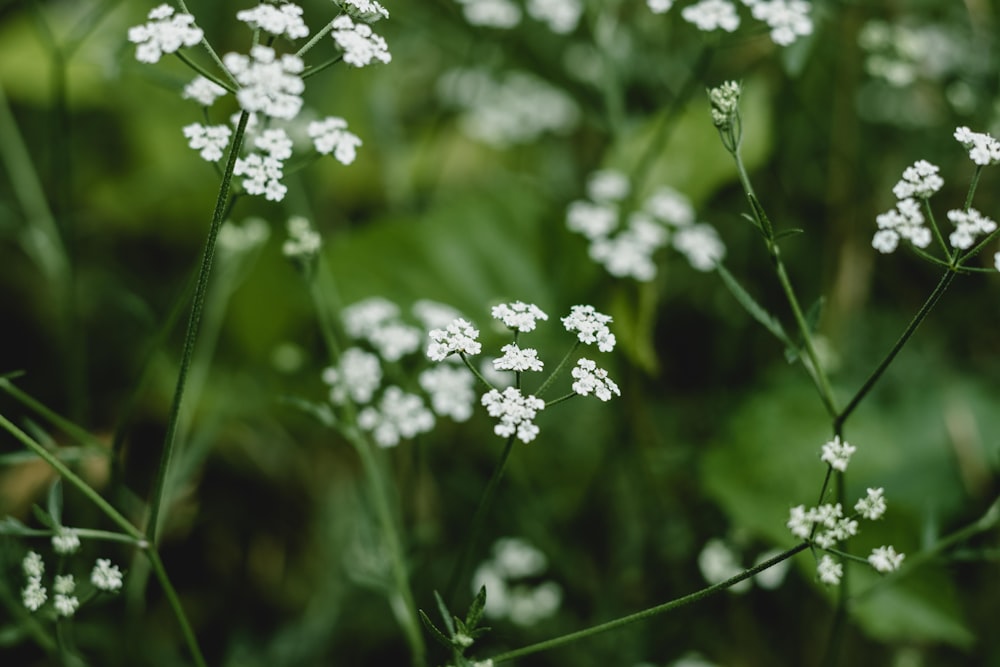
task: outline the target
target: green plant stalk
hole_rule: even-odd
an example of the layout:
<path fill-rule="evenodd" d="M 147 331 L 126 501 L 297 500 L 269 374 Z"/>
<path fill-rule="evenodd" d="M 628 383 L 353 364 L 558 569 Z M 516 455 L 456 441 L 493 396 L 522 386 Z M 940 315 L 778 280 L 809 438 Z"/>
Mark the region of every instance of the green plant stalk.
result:
<path fill-rule="evenodd" d="M 488 512 L 494 501 L 496 492 L 513 448 L 515 436 L 511 435 L 507 439 L 500 458 L 482 495 L 472 518 L 471 527 L 460 556 L 453 568 L 446 587 L 444 599 L 454 606 L 454 598 L 459 584 L 468 566 L 469 560 L 480 539 Z"/>
<path fill-rule="evenodd" d="M 183 635 L 196 667 L 207 667 L 207 664 L 201 652 L 197 639 L 184 611 L 176 591 L 170 581 L 164 566 L 155 547 L 151 546 L 145 552 L 153 571 L 163 590 L 168 603 L 173 609 Z"/>
<path fill-rule="evenodd" d="M 233 173 L 248 123 L 249 113 L 242 111 L 233 139 L 219 191 L 211 224 L 201 259 L 191 310 L 182 350 L 182 358 L 160 461 L 151 495 L 147 523 L 147 534 L 151 543 L 156 544 L 162 506 L 170 465 L 176 444 L 176 438 L 185 388 L 197 340 L 213 262 L 218 234 L 226 210 Z"/>
<path fill-rule="evenodd" d="M 370 442 L 355 428 L 351 427 L 342 430 L 357 452 L 368 479 L 375 508 L 389 551 L 392 575 L 402 608 L 391 601 L 394 610 L 401 624 L 411 651 L 411 662 L 414 667 L 423 667 L 426 663 L 426 648 L 422 632 L 422 628 L 410 585 L 405 558 L 399 534 L 399 530 L 391 508 L 381 469 L 372 450 Z"/>
<path fill-rule="evenodd" d="M 87 431 L 68 419 L 60 415 L 17 387 L 6 378 L 0 378 L 0 390 L 5 391 L 15 399 L 47 420 L 68 435 L 87 446 L 100 449 L 101 452 L 105 452 L 104 443 Z"/>
<path fill-rule="evenodd" d="M 894 345 L 851 400 L 835 418 L 833 423 L 835 432 L 840 433 L 844 423 L 865 397 L 886 370 L 939 300 L 943 295 L 957 275 L 954 271 L 948 270 L 942 276 L 938 283 L 912 319 Z"/>
<path fill-rule="evenodd" d="M 497 655 L 491 658 L 494 664 L 504 662 L 545 651 L 593 636 L 597 634 L 617 629 L 626 625 L 651 618 L 701 600 L 711 595 L 726 589 L 775 565 L 806 549 L 810 543 L 804 541 L 780 554 L 724 581 L 654 607 L 588 628 Z"/>
<path fill-rule="evenodd" d="M 777 276 L 791 309 L 802 339 L 811 368 L 807 368 L 816 385 L 823 403 L 831 417 L 836 417 L 838 411 L 831 386 L 821 364 L 812 338 L 812 334 L 781 258 L 779 248 L 773 237 L 773 233 L 768 233 L 765 240 L 776 271 Z M 756 197 L 737 144 L 731 152 L 734 158 L 742 186 L 748 199 Z M 764 220 L 757 219 L 761 229 L 769 229 Z M 758 218 L 757 208 L 750 204 L 755 217 Z"/>
<path fill-rule="evenodd" d="M 824 665 L 834 667 L 840 663 L 840 657 L 843 644 L 843 635 L 846 627 L 849 587 L 850 568 L 845 566 L 836 591 L 836 606 L 824 658 Z M 836 475 L 836 499 L 839 505 L 843 506 L 846 493 L 845 473 Z M 844 545 L 842 540 L 840 544 L 842 549 Z"/>

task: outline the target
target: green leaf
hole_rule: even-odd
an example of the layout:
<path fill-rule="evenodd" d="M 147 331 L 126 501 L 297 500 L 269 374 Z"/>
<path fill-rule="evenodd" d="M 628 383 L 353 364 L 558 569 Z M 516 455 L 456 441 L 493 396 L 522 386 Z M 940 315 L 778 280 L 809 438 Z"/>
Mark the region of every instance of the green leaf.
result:
<path fill-rule="evenodd" d="M 785 230 L 779 232 L 775 235 L 774 240 L 777 241 L 783 238 L 793 236 L 804 233 L 805 230 L 800 228 L 793 228 Z"/>
<path fill-rule="evenodd" d="M 56 530 L 58 526 L 57 522 L 50 516 L 48 512 L 37 505 L 32 505 L 32 511 L 36 519 L 41 523 L 52 530 Z"/>
<path fill-rule="evenodd" d="M 740 304 L 749 314 L 789 348 L 797 348 L 784 330 L 779 321 L 758 304 L 729 271 L 725 268 L 723 264 L 719 263 L 717 269 L 724 283 Z"/>
<path fill-rule="evenodd" d="M 759 220 L 763 231 L 767 239 L 774 240 L 773 226 L 762 206 L 757 198 L 752 194 L 748 194 L 749 201 L 754 212 L 754 216 Z"/>
<path fill-rule="evenodd" d="M 452 648 L 452 641 L 442 633 L 434 624 L 423 610 L 418 610 L 418 614 L 425 628 L 437 642 L 448 648 Z"/>
<path fill-rule="evenodd" d="M 63 503 L 62 482 L 61 478 L 57 478 L 50 487 L 48 495 L 47 504 L 48 512 L 57 526 L 61 526 L 62 522 L 61 518 L 62 514 Z"/>
<path fill-rule="evenodd" d="M 436 590 L 434 593 L 435 599 L 440 613 L 451 636 L 456 635 L 456 630 L 452 616 L 443 600 Z"/>
<path fill-rule="evenodd" d="M 471 604 L 466 617 L 466 625 L 470 630 L 474 630 L 478 625 L 483 613 L 485 607 L 487 592 L 485 586 L 482 586 Z"/>

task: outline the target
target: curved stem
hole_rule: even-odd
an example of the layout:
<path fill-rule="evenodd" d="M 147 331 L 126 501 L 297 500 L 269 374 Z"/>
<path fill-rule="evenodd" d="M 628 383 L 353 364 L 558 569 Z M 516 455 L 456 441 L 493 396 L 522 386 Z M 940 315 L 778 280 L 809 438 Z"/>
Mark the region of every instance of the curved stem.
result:
<path fill-rule="evenodd" d="M 727 580 L 657 606 L 582 630 L 493 656 L 491 661 L 495 664 L 548 650 L 639 621 L 644 620 L 698 601 L 726 589 L 775 565 L 806 549 L 809 542 L 803 541 L 794 547 Z"/>
<path fill-rule="evenodd" d="M 839 434 L 845 421 L 864 398 L 912 336 L 920 324 L 927 316 L 947 289 L 957 274 L 952 271 L 946 271 L 939 282 L 885 357 L 846 406 L 834 419 L 834 430 Z"/>
<path fill-rule="evenodd" d="M 183 635 L 196 667 L 207 667 L 207 664 L 201 652 L 197 639 L 187 618 L 175 589 L 169 579 L 159 555 L 155 548 L 146 550 L 148 560 L 169 604 L 173 610 L 180 626 Z"/>
<path fill-rule="evenodd" d="M 226 209 L 233 172 L 249 119 L 249 112 L 243 111 L 240 117 L 230 149 L 206 243 L 203 251 L 190 315 L 183 345 L 181 362 L 159 465 L 150 500 L 147 532 L 149 540 L 155 544 L 159 527 L 160 517 L 170 465 L 176 444 L 176 435 L 188 373 L 190 369 L 197 340 L 215 252 L 216 242 Z"/>

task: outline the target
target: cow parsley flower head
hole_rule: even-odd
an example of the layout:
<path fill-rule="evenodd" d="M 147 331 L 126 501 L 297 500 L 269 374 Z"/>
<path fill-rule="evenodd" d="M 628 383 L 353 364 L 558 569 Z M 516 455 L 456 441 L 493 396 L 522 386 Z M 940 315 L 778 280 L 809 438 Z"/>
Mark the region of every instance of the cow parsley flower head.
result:
<path fill-rule="evenodd" d="M 733 4 L 727 0 L 701 0 L 695 4 L 685 7 L 681 13 L 684 20 L 693 24 L 702 31 L 713 31 L 717 29 L 722 29 L 728 32 L 734 32 L 740 25 L 740 19 Z"/>
<path fill-rule="evenodd" d="M 647 0 L 647 6 L 653 13 L 660 14 L 668 12 L 673 7 L 674 0 Z"/>
<path fill-rule="evenodd" d="M 628 176 L 622 172 L 610 169 L 594 171 L 589 177 L 587 184 L 587 192 L 589 197 L 596 202 L 615 202 L 623 200 L 629 193 L 631 186 Z"/>
<path fill-rule="evenodd" d="M 58 554 L 65 555 L 75 553 L 80 547 L 81 543 L 77 532 L 73 529 L 62 527 L 53 536 L 51 540 L 54 551 Z"/>
<path fill-rule="evenodd" d="M 418 377 L 420 386 L 428 393 L 433 411 L 440 416 L 446 416 L 463 423 L 471 417 L 475 400 L 474 384 L 475 376 L 464 366 L 439 365 L 425 370 Z"/>
<path fill-rule="evenodd" d="M 370 64 L 374 61 L 389 63 L 391 58 L 386 42 L 382 37 L 374 33 L 369 25 L 365 23 L 355 23 L 350 16 L 344 14 L 336 18 L 332 24 L 333 30 L 330 34 L 337 45 L 344 53 L 344 62 L 359 68 Z"/>
<path fill-rule="evenodd" d="M 693 268 L 700 271 L 713 271 L 725 255 L 725 246 L 714 227 L 705 222 L 680 228 L 673 236 L 673 247 L 686 257 Z"/>
<path fill-rule="evenodd" d="M 156 63 L 164 53 L 174 53 L 184 46 L 193 46 L 199 43 L 203 36 L 203 31 L 194 24 L 194 16 L 184 13 L 175 13 L 174 7 L 163 3 L 149 12 L 147 24 L 131 27 L 128 31 L 128 41 L 137 44 L 136 59 L 144 63 Z"/>
<path fill-rule="evenodd" d="M 817 574 L 821 582 L 827 585 L 838 585 L 843 575 L 843 565 L 835 560 L 828 554 L 824 554 L 817 567 Z"/>
<path fill-rule="evenodd" d="M 274 49 L 263 45 L 255 45 L 248 56 L 235 53 L 226 53 L 222 61 L 241 87 L 237 92 L 237 99 L 241 108 L 246 111 L 263 113 L 271 117 L 289 120 L 295 118 L 302 106 L 302 94 L 304 90 L 304 83 L 300 75 L 305 67 L 302 59 L 292 54 L 284 54 L 279 59 Z"/>
<path fill-rule="evenodd" d="M 943 179 L 938 174 L 940 168 L 924 160 L 920 160 L 904 170 L 902 178 L 893 188 L 894 195 L 900 200 L 914 198 L 926 199 L 941 189 L 944 183 Z"/>
<path fill-rule="evenodd" d="M 348 14 L 355 18 L 368 23 L 372 23 L 381 19 L 389 17 L 389 13 L 380 3 L 375 0 L 345 0 L 341 4 Z"/>
<path fill-rule="evenodd" d="M 489 415 L 500 420 L 494 428 L 495 434 L 502 437 L 516 437 L 526 443 L 534 440 L 540 430 L 533 422 L 538 412 L 545 408 L 545 402 L 532 395 L 525 396 L 516 387 L 508 387 L 502 393 L 494 388 L 482 396 L 481 402 L 487 409 Z"/>
<path fill-rule="evenodd" d="M 47 593 L 46 588 L 42 585 L 40 577 L 33 576 L 28 578 L 27 586 L 22 590 L 22 601 L 25 607 L 33 612 L 37 611 L 47 601 Z"/>
<path fill-rule="evenodd" d="M 887 573 L 897 570 L 900 566 L 905 556 L 905 554 L 895 552 L 894 548 L 891 546 L 884 546 L 873 549 L 867 560 L 875 570 L 881 573 Z"/>
<path fill-rule="evenodd" d="M 203 76 L 199 75 L 184 87 L 182 94 L 183 99 L 193 99 L 204 107 L 208 107 L 212 105 L 217 98 L 225 94 L 226 90 L 221 86 Z"/>
<path fill-rule="evenodd" d="M 91 583 L 98 589 L 109 592 L 114 592 L 120 589 L 123 583 L 123 575 L 117 565 L 113 565 L 109 559 L 97 559 L 96 563 L 92 571 L 90 579 Z"/>
<path fill-rule="evenodd" d="M 744 0 L 750 7 L 753 17 L 767 23 L 771 30 L 770 35 L 773 42 L 780 46 L 788 46 L 802 36 L 807 36 L 813 32 L 813 23 L 809 15 L 811 7 L 809 3 L 803 0 L 756 0 L 752 2 Z"/>
<path fill-rule="evenodd" d="M 863 518 L 871 520 L 879 519 L 885 512 L 887 507 L 883 488 L 867 488 L 867 495 L 863 498 L 859 499 L 854 508 Z"/>
<path fill-rule="evenodd" d="M 548 320 L 548 315 L 537 306 L 519 301 L 495 305 L 491 311 L 493 317 L 503 323 L 506 327 L 519 332 L 529 332 L 535 329 L 537 320 Z"/>
<path fill-rule="evenodd" d="M 975 164 L 983 166 L 992 165 L 1000 162 L 1000 142 L 987 133 L 972 132 L 968 127 L 963 126 L 957 128 L 954 133 L 954 137 L 969 151 L 969 156 Z"/>
<path fill-rule="evenodd" d="M 996 222 L 985 216 L 975 209 L 970 208 L 969 210 L 950 210 L 947 214 L 948 219 L 955 224 L 956 229 L 949 237 L 949 241 L 954 248 L 964 250 L 971 248 L 979 235 L 991 233 L 997 229 Z"/>
<path fill-rule="evenodd" d="M 41 578 L 44 573 L 45 567 L 41 555 L 33 551 L 29 551 L 22 562 L 22 568 L 25 575 L 30 578 Z"/>
<path fill-rule="evenodd" d="M 282 251 L 285 256 L 294 259 L 310 259 L 319 254 L 322 242 L 322 237 L 312 226 L 308 219 L 302 216 L 291 216 L 287 222 L 288 239 L 282 245 Z"/>
<path fill-rule="evenodd" d="M 522 15 L 520 7 L 511 0 L 455 0 L 463 5 L 463 13 L 467 22 L 473 25 L 502 29 L 514 28 L 520 22 Z"/>
<path fill-rule="evenodd" d="M 583 11 L 583 4 L 581 0 L 528 0 L 526 7 L 527 13 L 533 18 L 546 24 L 551 31 L 557 34 L 569 34 L 576 29 Z"/>
<path fill-rule="evenodd" d="M 925 218 L 920 208 L 920 204 L 914 198 L 907 198 L 897 202 L 896 208 L 876 216 L 876 222 L 878 229 L 872 240 L 873 248 L 884 254 L 893 252 L 902 238 L 920 248 L 924 248 L 931 243 L 932 236 L 930 230 L 925 224 Z"/>
<path fill-rule="evenodd" d="M 337 117 L 328 117 L 323 120 L 310 122 L 307 128 L 307 133 L 312 140 L 316 151 L 324 156 L 332 153 L 335 158 L 344 165 L 349 165 L 355 160 L 357 148 L 362 145 L 361 139 L 347 130 L 347 123 L 344 119 Z"/>
<path fill-rule="evenodd" d="M 835 436 L 834 439 L 824 444 L 822 450 L 821 460 L 828 463 L 833 468 L 841 472 L 845 472 L 847 468 L 851 455 L 856 451 L 856 447 L 852 446 L 847 442 L 841 440 L 840 436 Z"/>
<path fill-rule="evenodd" d="M 336 405 L 344 405 L 348 399 L 358 404 L 365 404 L 371 401 L 382 380 L 382 371 L 379 359 L 376 355 L 356 347 L 352 347 L 345 350 L 338 361 L 337 365 L 326 368 L 322 375 L 323 381 L 330 386 L 330 401 Z"/>
<path fill-rule="evenodd" d="M 291 3 L 285 3 L 278 6 L 267 4 L 261 4 L 252 9 L 237 12 L 236 18 L 254 29 L 260 29 L 276 36 L 285 36 L 290 39 L 303 38 L 309 36 L 309 30 L 302 18 L 303 9 L 299 6 Z"/>
<path fill-rule="evenodd" d="M 232 131 L 227 125 L 206 126 L 199 123 L 193 123 L 183 127 L 183 133 L 192 149 L 198 150 L 201 158 L 210 162 L 217 162 L 223 155 L 224 149 L 228 146 Z"/>
<path fill-rule="evenodd" d="M 245 176 L 241 184 L 248 195 L 264 195 L 268 201 L 281 201 L 286 193 L 288 188 L 281 183 L 283 176 L 283 161 L 272 156 L 253 153 L 244 158 L 237 158 L 233 173 L 237 176 Z"/>
<path fill-rule="evenodd" d="M 588 345 L 596 343 L 600 351 L 607 352 L 612 351 L 616 343 L 616 338 L 607 326 L 612 318 L 595 310 L 593 306 L 587 305 L 577 305 L 572 307 L 570 315 L 562 318 L 562 322 L 567 331 L 576 332 L 579 341 Z"/>
<path fill-rule="evenodd" d="M 532 348 L 521 348 L 515 344 L 511 343 L 502 347 L 503 356 L 493 360 L 493 365 L 496 370 L 521 372 L 528 371 L 541 371 L 543 368 L 543 362 L 538 359 L 538 351 Z"/>
<path fill-rule="evenodd" d="M 479 331 L 466 320 L 459 318 L 450 323 L 446 328 L 431 330 L 428 334 L 431 340 L 426 352 L 427 356 L 433 361 L 442 361 L 451 354 L 456 353 L 471 355 L 480 354 L 482 344 L 478 341 Z"/>
<path fill-rule="evenodd" d="M 573 391 L 583 397 L 593 393 L 602 401 L 609 401 L 613 395 L 620 396 L 620 390 L 617 384 L 609 378 L 606 370 L 597 367 L 593 360 L 584 358 L 577 361 L 577 367 L 572 370 L 571 374 L 575 381 L 572 385 Z"/>
<path fill-rule="evenodd" d="M 433 413 L 427 409 L 421 396 L 407 393 L 397 386 L 390 386 L 384 392 L 377 407 L 371 406 L 367 407 L 358 414 L 358 425 L 363 429 L 371 432 L 376 443 L 382 447 L 392 447 L 397 445 L 401 439 L 410 439 L 433 428 L 435 421 Z"/>

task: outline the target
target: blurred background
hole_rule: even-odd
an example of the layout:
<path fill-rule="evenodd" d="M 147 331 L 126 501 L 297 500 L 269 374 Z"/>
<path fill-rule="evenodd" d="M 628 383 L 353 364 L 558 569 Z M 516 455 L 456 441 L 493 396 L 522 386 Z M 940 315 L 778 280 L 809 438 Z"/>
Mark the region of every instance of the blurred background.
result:
<path fill-rule="evenodd" d="M 740 567 L 795 542 L 784 526 L 790 506 L 814 503 L 825 473 L 817 452 L 831 434 L 829 419 L 806 373 L 738 304 L 716 273 L 695 271 L 679 254 L 663 250 L 651 282 L 614 278 L 588 257 L 586 240 L 566 229 L 566 206 L 584 196 L 588 174 L 605 167 L 635 174 L 642 194 L 666 184 L 685 194 L 726 243 L 726 267 L 791 330 L 792 320 L 727 154 L 710 120 L 705 88 L 733 78 L 743 83 L 744 153 L 757 194 L 777 228 L 804 230 L 782 242 L 782 255 L 803 304 L 822 302 L 817 329 L 838 402 L 844 405 L 882 358 L 939 280 L 941 271 L 903 249 L 884 257 L 870 248 L 875 216 L 893 206 L 892 184 L 918 158 L 938 164 L 946 186 L 931 200 L 939 218 L 963 204 L 974 168 L 953 130 L 1000 131 L 996 2 L 812 2 L 813 33 L 782 49 L 741 5 L 742 26 L 735 33 L 703 33 L 681 18 L 682 3 L 660 16 L 636 0 L 589 0 L 576 27 L 561 33 L 527 15 L 509 30 L 471 25 L 454 0 L 394 0 L 374 30 L 388 40 L 392 63 L 359 69 L 337 65 L 307 81 L 306 106 L 315 117 L 342 116 L 364 143 L 353 166 L 325 158 L 290 171 L 285 202 L 239 197 L 230 218 L 266 220 L 270 236 L 248 250 L 219 257 L 182 430 L 177 492 L 164 532 L 162 555 L 212 665 L 406 665 L 408 649 L 384 596 L 383 555 L 360 464 L 352 448 L 289 400 L 325 401 L 321 370 L 330 363 L 304 282 L 280 251 L 287 217 L 304 214 L 324 236 L 324 251 L 341 304 L 379 295 L 407 309 L 420 298 L 449 303 L 482 328 L 487 349 L 507 341 L 489 325 L 489 306 L 512 299 L 535 303 L 551 316 L 530 339 L 552 368 L 572 341 L 555 321 L 578 303 L 612 314 L 619 347 L 601 358 L 623 393 L 609 404 L 579 398 L 541 414 L 537 441 L 517 444 L 473 561 L 487 562 L 498 538 L 519 537 L 546 556 L 529 583 L 556 582 L 560 595 L 551 612 L 525 623 L 499 617 L 472 653 L 483 657 L 630 613 L 706 586 L 706 544 Z M 218 175 L 187 146 L 180 129 L 204 116 L 180 91 L 193 75 L 177 58 L 138 64 L 126 30 L 144 21 L 152 3 L 7 0 L 0 8 L 0 304 L 0 374 L 23 370 L 15 385 L 86 429 L 116 453 L 82 457 L 81 473 L 138 520 L 158 459 L 177 371 L 189 288 L 217 195 Z M 995 629 L 1000 542 L 995 529 L 963 541 L 882 586 L 864 566 L 851 569 L 854 598 L 836 652 L 828 646 L 834 617 L 831 592 L 815 581 L 815 561 L 801 553 L 775 588 L 762 582 L 638 624 L 518 661 L 519 665 L 666 665 L 695 656 L 716 665 L 818 665 L 834 653 L 850 665 L 1000 665 Z M 891 543 L 911 559 L 983 516 L 1000 489 L 1000 278 L 979 274 L 960 277 L 846 426 L 845 437 L 858 448 L 847 479 L 848 498 L 884 486 L 889 514 L 850 542 L 853 554 Z M 465 542 L 472 513 L 504 445 L 482 408 L 472 417 L 386 451 L 418 608 L 431 611 Z M 154 581 L 147 592 L 84 608 L 74 622 L 75 645 L 95 666 L 188 664 L 175 622 Z M 46 542 L 0 537 L 0 662 L 8 666 L 57 664 L 25 633 L 20 558 Z M 44 463 L 16 458 L 20 445 L 3 435 L 0 511 L 29 523 L 53 479 Z M 241 4 L 190 0 L 187 5 L 217 51 L 246 51 L 250 32 L 233 18 Z M 70 445 L 23 403 L 0 396 L 2 415 Z M 66 490 L 65 524 L 109 528 L 87 501 Z M 997 173 L 986 168 L 973 205 L 990 217 L 1000 216 Z M 305 0 L 303 17 L 314 30 L 336 14 L 329 0 Z M 84 555 L 114 558 L 136 574 L 130 550 L 85 542 Z M 335 54 L 325 42 L 307 57 L 317 63 Z M 472 600 L 471 585 L 456 597 L 456 615 Z M 431 665 L 448 660 L 431 646 Z"/>

